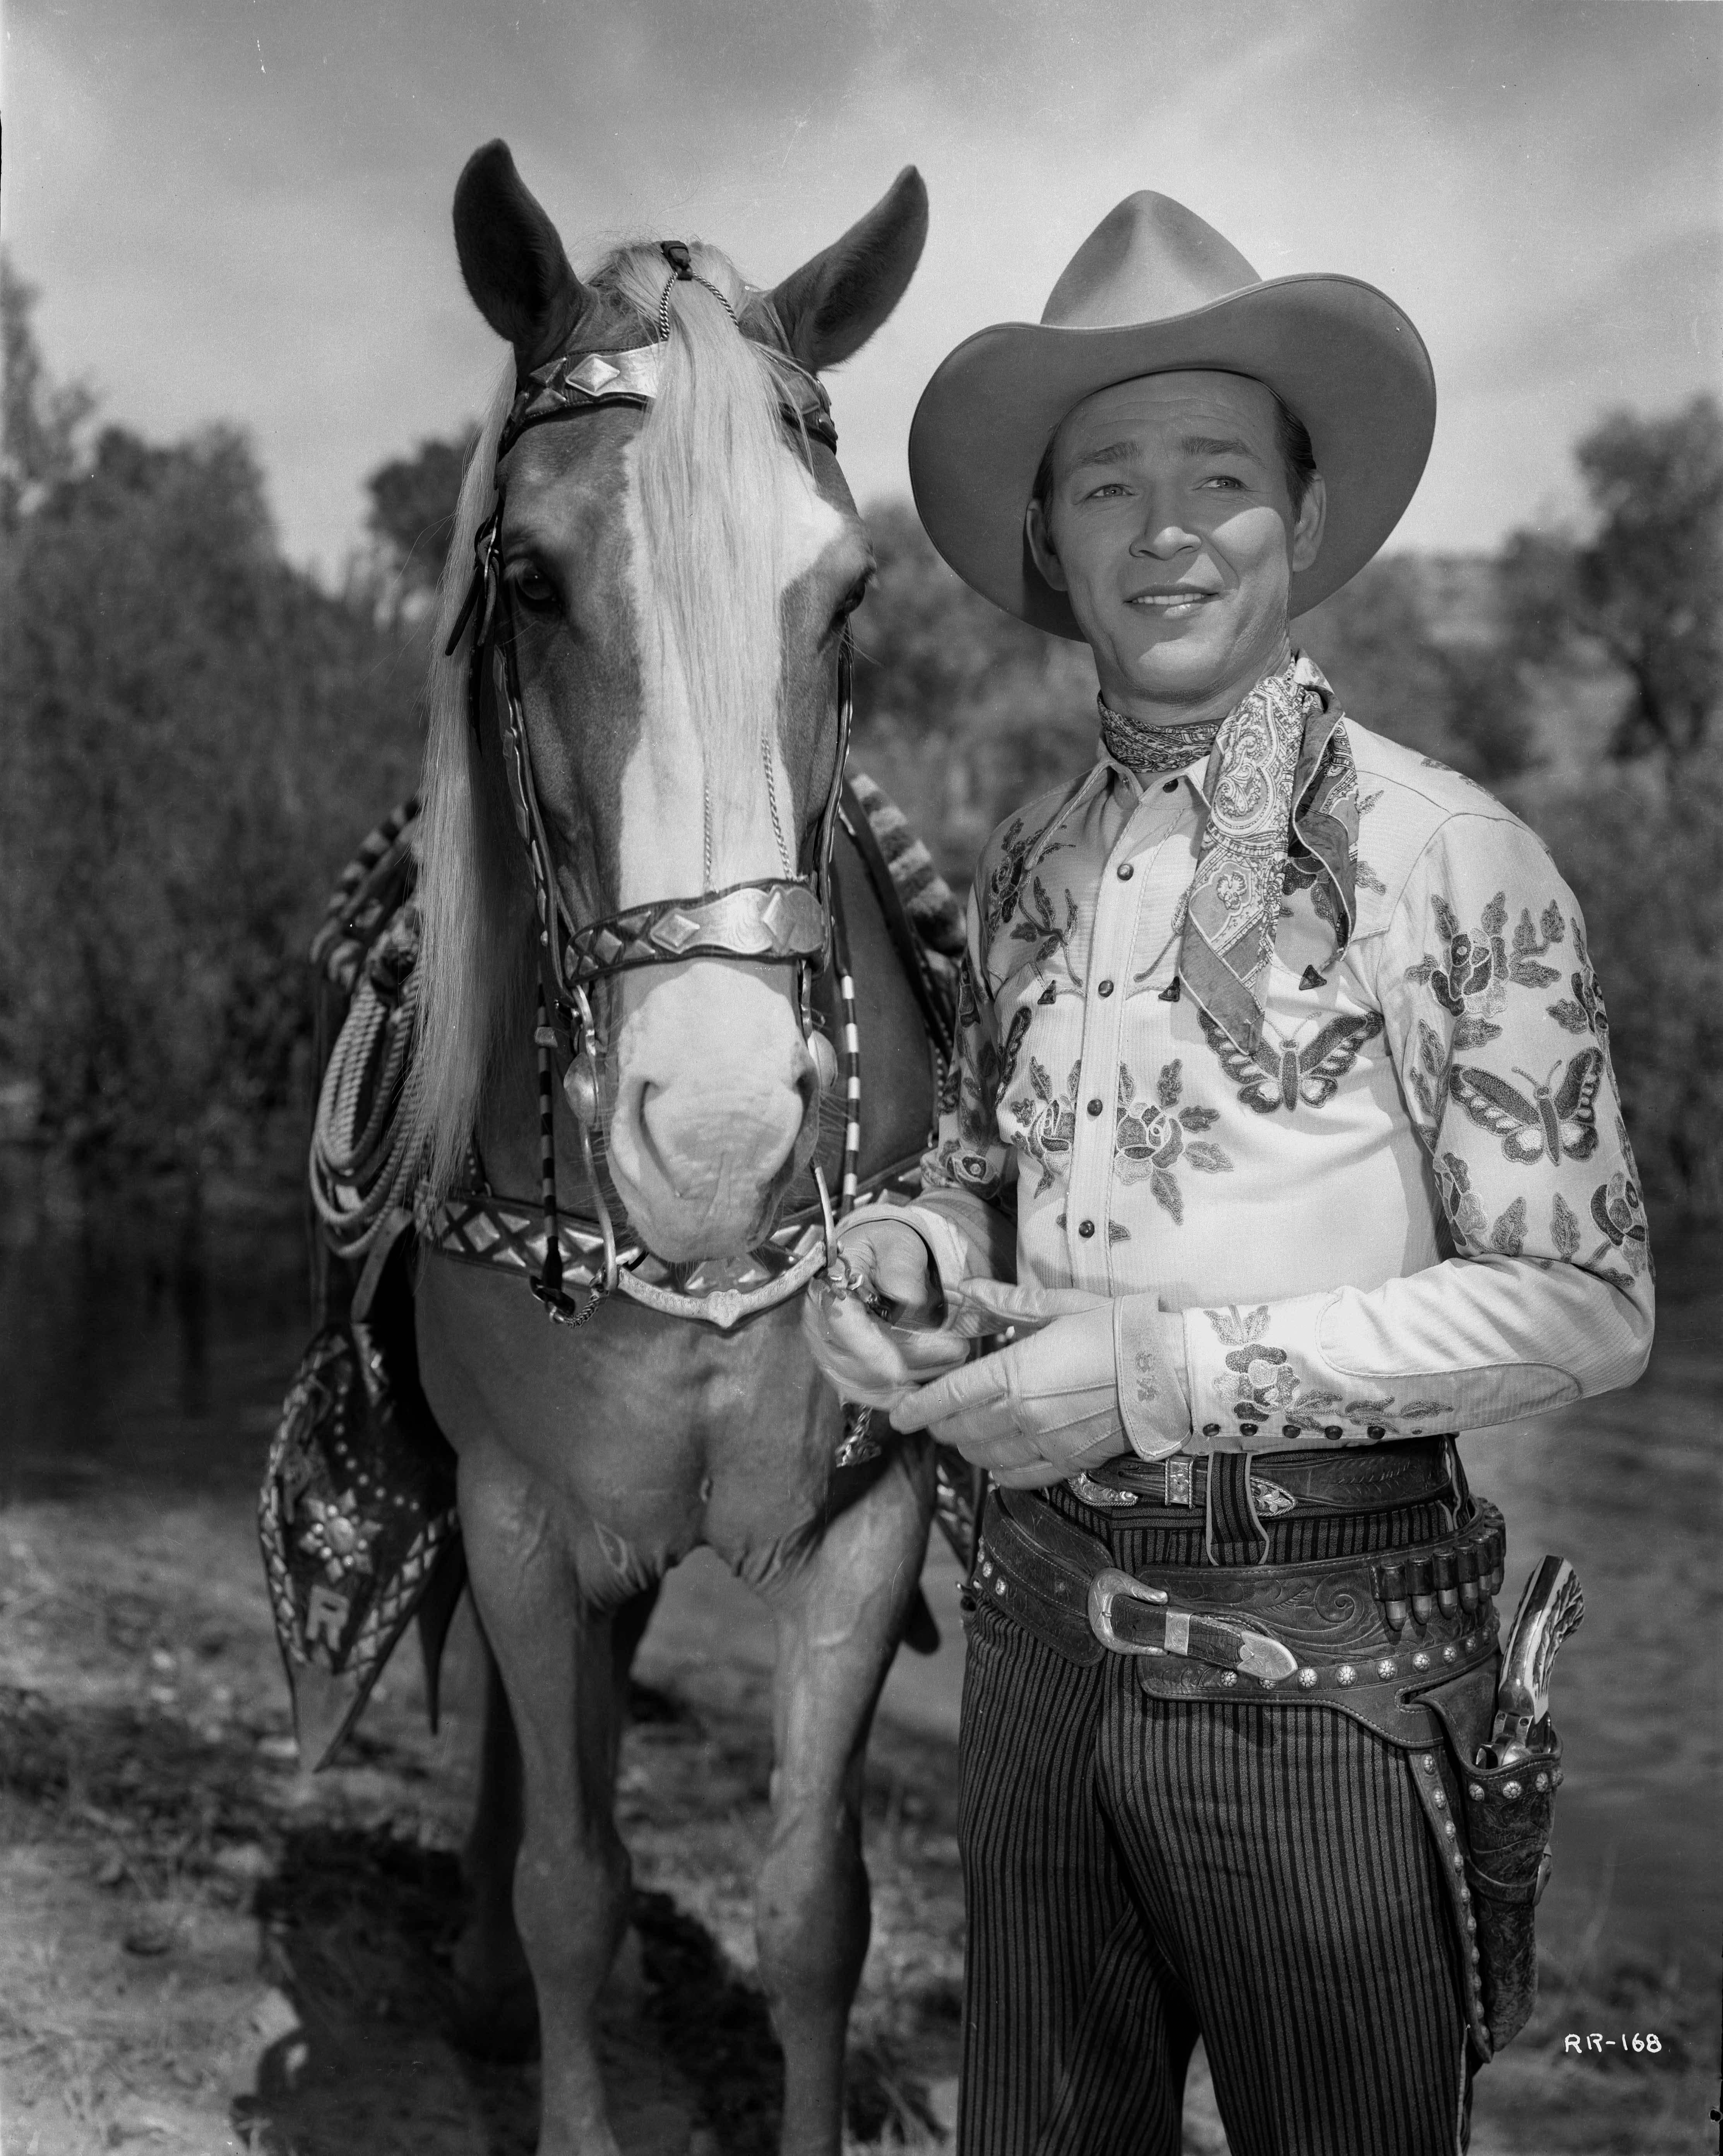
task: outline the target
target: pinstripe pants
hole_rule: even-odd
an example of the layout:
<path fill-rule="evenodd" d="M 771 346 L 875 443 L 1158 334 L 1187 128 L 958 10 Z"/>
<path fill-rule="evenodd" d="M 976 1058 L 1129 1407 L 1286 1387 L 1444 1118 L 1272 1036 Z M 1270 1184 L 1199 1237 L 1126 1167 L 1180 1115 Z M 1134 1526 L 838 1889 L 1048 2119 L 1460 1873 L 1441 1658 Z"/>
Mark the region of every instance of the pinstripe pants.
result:
<path fill-rule="evenodd" d="M 1232 2156 L 1449 2156 L 1467 2146 L 1471 2081 L 1458 1949 L 1440 1869 L 1404 1753 L 1334 1710 L 1159 1701 L 1139 1690 L 1132 1658 L 1109 1655 L 1092 1668 L 1074 1666 L 985 1603 L 970 1616 L 962 1719 L 960 1825 L 968 1923 L 958 2156 L 1180 2156 L 1184 2077 L 1197 2035 L 1203 2036 Z M 1109 1525 L 1116 1559 L 1129 1568 L 1191 1560 L 1168 1533 Z M 1097 1522 L 1060 1492 L 1058 1508 L 1094 1530 Z"/>

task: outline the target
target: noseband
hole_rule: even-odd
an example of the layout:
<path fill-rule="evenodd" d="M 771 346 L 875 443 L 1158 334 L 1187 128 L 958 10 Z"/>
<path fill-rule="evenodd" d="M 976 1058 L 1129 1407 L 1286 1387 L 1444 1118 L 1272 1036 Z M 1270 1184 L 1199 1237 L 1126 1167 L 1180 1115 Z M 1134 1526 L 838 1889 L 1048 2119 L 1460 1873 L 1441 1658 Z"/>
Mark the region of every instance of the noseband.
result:
<path fill-rule="evenodd" d="M 825 1083 L 836 1070 L 829 1045 L 813 1029 L 812 983 L 828 962 L 832 930 L 831 864 L 851 719 L 851 640 L 846 626 L 840 649 L 837 751 L 807 870 L 793 877 L 759 879 L 647 903 L 584 925 L 573 919 L 557 880 L 533 773 L 517 667 L 512 603 L 501 576 L 499 539 L 505 492 L 499 482 L 491 512 L 476 536 L 473 576 L 445 650 L 452 658 L 476 613 L 468 673 L 468 717 L 478 735 L 486 679 L 499 722 L 514 820 L 528 855 L 537 927 L 540 1014 L 535 1035 L 539 1065 L 542 1188 L 547 1224 L 545 1264 L 533 1291 L 555 1320 L 582 1323 L 618 1282 L 616 1237 L 594 1159 L 593 1135 L 600 1124 L 605 1040 L 593 1011 L 589 987 L 625 972 L 702 957 L 795 967 L 800 1028 Z M 497 447 L 498 465 L 527 429 L 619 405 L 647 408 L 658 393 L 666 341 L 620 352 L 565 353 L 522 378 Z M 553 1061 L 578 1127 L 583 1163 L 603 1240 L 604 1270 L 579 1314 L 562 1289 L 552 1117 Z M 793 434 L 837 447 L 825 388 L 784 353 L 759 346 L 780 375 L 780 414 Z M 660 312 L 665 336 L 670 285 L 695 276 L 682 243 L 666 242 L 661 249 L 672 270 Z M 817 1162 L 813 1171 L 825 1217 L 828 1250 L 834 1249 L 831 1201 Z"/>

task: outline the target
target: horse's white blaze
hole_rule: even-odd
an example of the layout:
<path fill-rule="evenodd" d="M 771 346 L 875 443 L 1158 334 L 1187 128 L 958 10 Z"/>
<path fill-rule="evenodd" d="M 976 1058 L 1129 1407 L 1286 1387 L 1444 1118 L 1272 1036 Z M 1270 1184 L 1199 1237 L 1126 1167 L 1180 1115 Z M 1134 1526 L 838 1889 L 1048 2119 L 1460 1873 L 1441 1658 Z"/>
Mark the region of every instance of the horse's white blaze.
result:
<path fill-rule="evenodd" d="M 613 1174 L 627 1209 L 658 1255 L 671 1259 L 744 1247 L 759 1234 L 783 1171 L 803 1137 L 812 1140 L 810 1065 L 795 1008 L 792 969 L 701 960 L 623 976 L 616 1040 L 617 1094 L 608 1137 Z M 760 630 L 771 639 L 772 664 L 760 668 L 761 709 L 727 714 L 728 739 L 705 739 L 696 720 L 685 655 L 658 629 L 651 562 L 631 460 L 628 508 L 641 683 L 640 735 L 621 779 L 619 901 L 623 907 L 795 872 L 794 793 L 779 737 L 779 611 Z M 846 534 L 845 518 L 820 496 L 800 459 L 785 447 L 777 475 L 778 598 Z M 774 793 L 783 842 L 772 820 Z"/>

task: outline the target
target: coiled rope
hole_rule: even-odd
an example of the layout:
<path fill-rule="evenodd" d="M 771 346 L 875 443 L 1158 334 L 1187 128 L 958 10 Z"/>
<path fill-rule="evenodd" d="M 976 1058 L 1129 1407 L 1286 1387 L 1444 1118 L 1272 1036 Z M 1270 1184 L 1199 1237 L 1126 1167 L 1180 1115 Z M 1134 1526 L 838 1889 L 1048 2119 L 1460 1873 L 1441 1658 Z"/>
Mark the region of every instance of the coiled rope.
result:
<path fill-rule="evenodd" d="M 421 1164 L 418 1132 L 419 1065 L 411 1055 L 420 990 L 416 968 L 408 972 L 397 995 L 385 1000 L 368 971 L 357 983 L 351 1009 L 333 1045 L 320 1090 L 310 1154 L 310 1194 L 332 1250 L 340 1257 L 356 1260 L 367 1251 L 393 1213 L 412 1209 Z"/>

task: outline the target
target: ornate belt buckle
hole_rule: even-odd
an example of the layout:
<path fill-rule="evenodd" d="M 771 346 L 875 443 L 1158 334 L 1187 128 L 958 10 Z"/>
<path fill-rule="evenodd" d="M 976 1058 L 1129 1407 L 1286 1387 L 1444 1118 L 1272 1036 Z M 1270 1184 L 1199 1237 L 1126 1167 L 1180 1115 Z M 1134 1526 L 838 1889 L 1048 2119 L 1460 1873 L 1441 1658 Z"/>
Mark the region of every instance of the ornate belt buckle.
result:
<path fill-rule="evenodd" d="M 1164 1606 L 1169 1600 L 1167 1593 L 1148 1586 L 1119 1568 L 1108 1568 L 1099 1572 L 1089 1587 L 1087 1613 L 1091 1630 L 1106 1647 L 1118 1653 L 1136 1655 L 1161 1655 L 1165 1648 L 1123 1640 L 1117 1635 L 1113 1625 L 1112 1605 L 1118 1595 Z"/>

